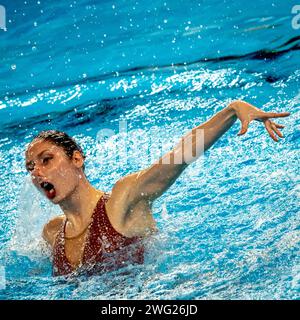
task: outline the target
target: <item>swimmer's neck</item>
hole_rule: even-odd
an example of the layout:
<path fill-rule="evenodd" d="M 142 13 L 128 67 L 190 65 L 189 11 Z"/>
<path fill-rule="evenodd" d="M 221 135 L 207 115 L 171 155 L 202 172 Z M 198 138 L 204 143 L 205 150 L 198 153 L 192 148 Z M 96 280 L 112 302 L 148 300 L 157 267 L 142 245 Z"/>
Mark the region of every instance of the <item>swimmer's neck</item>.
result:
<path fill-rule="evenodd" d="M 78 185 L 70 195 L 65 199 L 59 203 L 59 204 L 67 219 L 69 224 L 75 228 L 86 224 L 86 223 L 90 218 L 97 203 L 100 197 L 103 193 L 92 186 L 85 176 L 80 179 L 80 180 Z"/>

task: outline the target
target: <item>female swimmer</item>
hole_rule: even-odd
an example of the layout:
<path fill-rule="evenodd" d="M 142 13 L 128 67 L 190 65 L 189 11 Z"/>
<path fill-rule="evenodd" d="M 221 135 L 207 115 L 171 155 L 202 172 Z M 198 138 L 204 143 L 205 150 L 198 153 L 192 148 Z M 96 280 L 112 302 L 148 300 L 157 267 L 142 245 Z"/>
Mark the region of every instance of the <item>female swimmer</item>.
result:
<path fill-rule="evenodd" d="M 156 162 L 146 169 L 124 176 L 115 183 L 110 193 L 95 189 L 88 180 L 84 173 L 84 161 L 85 157 L 82 150 L 73 139 L 63 132 L 51 130 L 42 132 L 35 137 L 26 150 L 26 168 L 30 172 L 34 185 L 54 204 L 58 204 L 63 211 L 63 215 L 55 217 L 44 226 L 43 237 L 52 247 L 53 259 L 53 275 L 65 275 L 84 268 L 91 272 L 95 272 L 117 268 L 127 263 L 143 263 L 143 256 L 144 252 L 143 241 L 147 236 L 156 231 L 156 225 L 151 213 L 151 208 L 153 201 L 162 195 L 175 181 L 189 164 L 195 161 L 202 153 L 213 145 L 234 123 L 238 118 L 241 122 L 241 128 L 238 135 L 245 134 L 251 121 L 256 120 L 262 123 L 273 140 L 278 142 L 278 136 L 284 138 L 279 129 L 285 127 L 270 120 L 270 118 L 287 117 L 289 112 L 279 113 L 265 112 L 244 101 L 237 100 L 231 103 L 204 123 L 194 128 L 180 140 L 173 150 L 164 155 Z"/>

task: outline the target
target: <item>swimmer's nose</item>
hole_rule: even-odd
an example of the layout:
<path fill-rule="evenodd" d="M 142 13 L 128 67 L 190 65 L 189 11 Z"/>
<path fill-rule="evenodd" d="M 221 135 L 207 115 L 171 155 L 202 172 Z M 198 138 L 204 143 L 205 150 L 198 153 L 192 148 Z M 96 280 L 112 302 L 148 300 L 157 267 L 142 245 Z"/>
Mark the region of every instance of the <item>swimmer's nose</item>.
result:
<path fill-rule="evenodd" d="M 32 181 L 35 186 L 39 189 L 41 188 L 42 181 L 43 182 L 45 181 L 44 177 L 40 176 L 32 175 Z"/>
<path fill-rule="evenodd" d="M 38 167 L 40 166 L 35 165 L 34 168 L 31 173 L 33 179 L 34 179 L 39 183 L 41 183 L 43 180 L 44 176 L 40 168 Z"/>

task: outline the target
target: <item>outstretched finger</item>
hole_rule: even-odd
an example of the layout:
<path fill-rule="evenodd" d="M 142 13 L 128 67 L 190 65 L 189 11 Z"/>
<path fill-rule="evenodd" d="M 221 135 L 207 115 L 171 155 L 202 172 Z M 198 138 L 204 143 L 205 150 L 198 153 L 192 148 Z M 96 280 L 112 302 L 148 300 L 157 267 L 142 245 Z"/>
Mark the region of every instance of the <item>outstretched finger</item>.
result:
<path fill-rule="evenodd" d="M 290 113 L 289 112 L 277 113 L 271 112 L 267 112 L 262 116 L 265 118 L 271 118 L 286 117 L 290 115 Z"/>
<path fill-rule="evenodd" d="M 271 126 L 278 136 L 282 138 L 285 137 L 283 135 L 276 126 L 276 124 L 272 122 L 271 121 Z"/>
<path fill-rule="evenodd" d="M 238 135 L 242 135 L 246 133 L 248 129 L 249 122 L 248 120 L 244 120 L 242 123 L 242 126 L 238 134 Z"/>
<path fill-rule="evenodd" d="M 274 132 L 272 126 L 271 128 L 271 124 L 270 121 L 265 121 L 264 124 L 266 129 L 273 140 L 277 142 L 279 141 Z"/>
<path fill-rule="evenodd" d="M 278 124 L 274 122 L 273 121 L 274 125 L 278 128 L 282 128 L 281 129 L 285 128 L 285 126 L 280 124 Z"/>

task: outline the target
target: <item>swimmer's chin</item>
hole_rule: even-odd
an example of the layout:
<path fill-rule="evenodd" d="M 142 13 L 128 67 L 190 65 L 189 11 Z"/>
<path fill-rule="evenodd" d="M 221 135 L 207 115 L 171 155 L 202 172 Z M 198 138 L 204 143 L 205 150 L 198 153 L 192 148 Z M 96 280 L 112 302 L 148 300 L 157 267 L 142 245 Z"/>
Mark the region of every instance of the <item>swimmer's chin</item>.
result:
<path fill-rule="evenodd" d="M 62 201 L 59 199 L 53 198 L 55 199 L 48 199 L 51 203 L 56 204 L 58 204 Z"/>
<path fill-rule="evenodd" d="M 52 198 L 47 198 L 49 197 L 45 196 L 47 200 L 54 204 L 58 204 L 64 200 L 65 199 L 60 198 L 57 194 L 55 197 L 51 199 Z"/>
<path fill-rule="evenodd" d="M 48 201 L 49 201 L 53 204 L 55 205 L 59 205 L 65 201 L 71 198 L 70 197 L 69 195 L 56 195 L 54 198 L 50 199 L 46 197 Z"/>
<path fill-rule="evenodd" d="M 61 194 L 60 195 L 57 191 L 55 195 L 53 198 L 46 197 L 48 196 L 44 193 L 45 198 L 52 203 L 56 205 L 58 204 L 58 205 L 62 203 L 62 202 L 67 200 L 71 198 L 70 197 L 72 193 Z"/>

